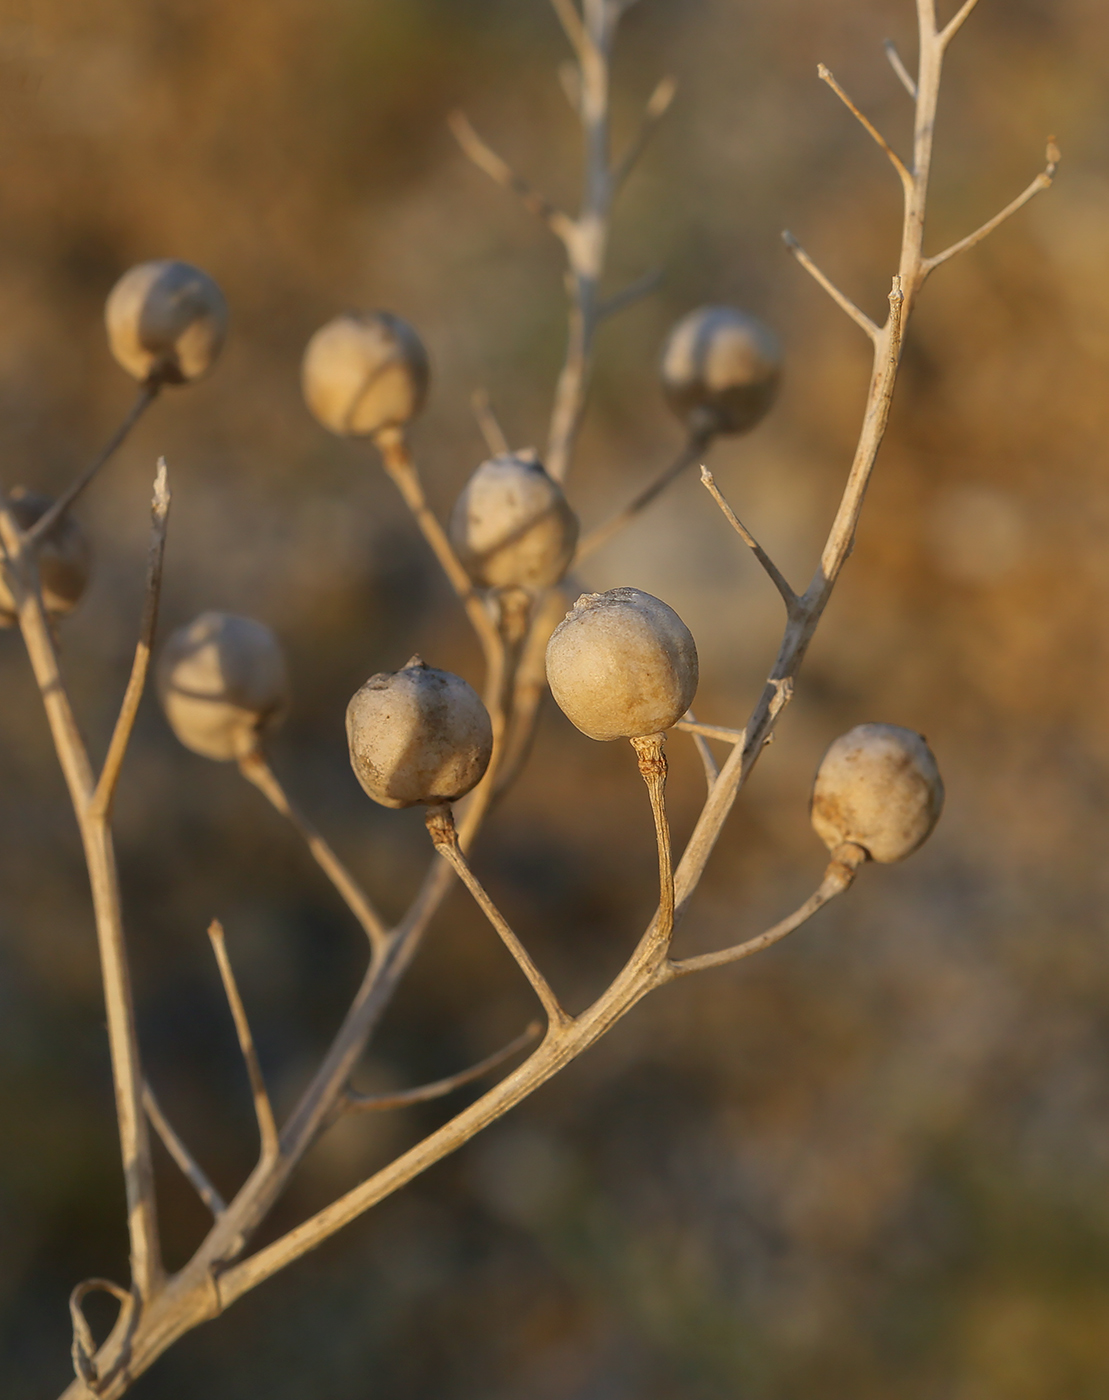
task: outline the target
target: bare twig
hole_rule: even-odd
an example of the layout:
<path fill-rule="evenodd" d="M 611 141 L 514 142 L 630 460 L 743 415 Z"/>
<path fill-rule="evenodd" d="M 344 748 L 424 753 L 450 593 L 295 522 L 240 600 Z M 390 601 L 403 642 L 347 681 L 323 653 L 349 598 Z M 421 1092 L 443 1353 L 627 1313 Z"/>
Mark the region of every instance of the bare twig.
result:
<path fill-rule="evenodd" d="M 632 738 L 631 742 L 637 756 L 639 770 L 647 787 L 655 826 L 659 868 L 660 902 L 653 931 L 654 939 L 660 948 L 667 948 L 673 934 L 675 906 L 670 832 L 665 805 L 665 786 L 667 774 L 667 763 L 664 750 L 665 736 L 660 733 L 639 738 Z"/>
<path fill-rule="evenodd" d="M 141 385 L 134 403 L 123 421 L 98 455 L 72 484 L 26 533 L 26 544 L 33 545 L 44 537 L 47 533 L 68 510 L 79 496 L 120 447 L 132 429 L 157 396 L 162 386 L 158 379 L 150 379 Z"/>
<path fill-rule="evenodd" d="M 719 766 L 698 723 L 692 710 L 688 710 L 683 720 L 673 727 L 690 733 L 703 766 L 707 787 L 710 791 L 719 774 Z"/>
<path fill-rule="evenodd" d="M 911 98 L 915 103 L 917 96 L 916 85 L 904 64 L 894 42 L 887 38 L 884 42 L 884 50 L 888 60 L 894 72 L 902 83 Z"/>
<path fill-rule="evenodd" d="M 542 1004 L 552 1026 L 563 1026 L 571 1019 L 561 1006 L 549 984 L 475 876 L 459 845 L 452 815 L 448 805 L 428 807 L 427 826 L 436 850 L 441 854 L 465 885 L 516 961 Z"/>
<path fill-rule="evenodd" d="M 684 732 L 734 745 L 745 741 L 745 731 L 725 727 L 709 725 L 696 721 L 693 717 L 691 712 L 687 712 L 686 717 L 676 723 L 673 727 Z"/>
<path fill-rule="evenodd" d="M 572 566 L 576 566 L 608 541 L 649 505 L 703 455 L 711 440 L 712 433 L 693 433 L 676 458 L 663 472 L 633 498 L 629 504 L 607 521 L 587 534 L 579 543 Z"/>
<path fill-rule="evenodd" d="M 1046 156 L 1047 162 L 1045 169 L 1036 176 L 1025 190 L 996 215 L 971 234 L 936 255 L 925 259 L 922 266 L 922 280 L 946 261 L 980 242 L 1039 193 L 1051 186 L 1061 157 L 1055 142 L 1052 138 L 1048 143 Z"/>
<path fill-rule="evenodd" d="M 146 682 L 157 623 L 168 519 L 171 497 L 168 487 L 165 457 L 159 459 L 152 500 L 152 522 L 145 599 L 139 637 L 131 671 L 101 773 L 91 802 L 91 810 L 94 816 L 109 815 L 114 795 Z"/>
<path fill-rule="evenodd" d="M 964 0 L 963 4 L 953 17 L 938 35 L 938 42 L 941 49 L 945 49 L 965 22 L 977 4 L 978 0 Z"/>
<path fill-rule="evenodd" d="M 914 177 L 900 158 L 877 129 L 861 111 L 824 64 L 818 64 L 818 75 L 835 93 L 887 156 L 897 172 L 907 192 L 911 189 Z"/>
<path fill-rule="evenodd" d="M 719 951 L 670 962 L 667 970 L 670 977 L 677 977 L 739 961 L 776 943 L 799 927 L 829 901 L 849 888 L 859 867 L 868 857 L 862 848 L 849 844 L 839 848 L 835 853 L 816 892 L 792 914 L 762 933 L 737 945 Z"/>
<path fill-rule="evenodd" d="M 380 452 L 385 469 L 396 485 L 453 588 L 463 605 L 481 644 L 488 665 L 503 663 L 503 649 L 496 625 L 458 558 L 442 526 L 428 504 L 418 473 L 402 431 L 398 429 L 385 429 L 375 435 L 375 444 Z"/>
<path fill-rule="evenodd" d="M 800 264 L 827 293 L 846 314 L 859 325 L 872 341 L 876 342 L 880 334 L 879 328 L 855 303 L 837 288 L 812 260 L 791 232 L 785 229 L 782 234 L 783 241 L 790 252 Z"/>
<path fill-rule="evenodd" d="M 677 91 L 676 81 L 670 76 L 665 76 L 658 82 L 647 103 L 639 129 L 629 148 L 613 168 L 611 179 L 614 191 L 619 191 L 640 158 L 654 132 L 671 105 Z"/>
<path fill-rule="evenodd" d="M 456 110 L 448 115 L 449 127 L 460 147 L 471 161 L 497 183 L 516 194 L 529 212 L 541 219 L 564 244 L 571 242 L 575 235 L 574 221 L 534 189 L 482 140 L 463 112 Z"/>
<path fill-rule="evenodd" d="M 474 415 L 489 451 L 494 456 L 504 455 L 510 451 L 507 438 L 492 408 L 488 392 L 483 388 L 478 388 L 471 396 L 471 405 Z"/>
<path fill-rule="evenodd" d="M 143 1105 L 147 1116 L 166 1149 L 183 1174 L 190 1182 L 203 1202 L 215 1218 L 219 1218 L 226 1210 L 226 1203 L 195 1160 L 164 1114 L 150 1086 L 147 1082 L 143 1088 Z"/>
<path fill-rule="evenodd" d="M 532 1022 L 523 1033 L 501 1049 L 467 1069 L 445 1078 L 411 1089 L 390 1094 L 364 1095 L 349 1090 L 341 1106 L 348 1111 L 363 1112 L 391 1110 L 439 1099 L 481 1078 L 504 1063 L 541 1036 L 543 1030 L 539 1022 Z"/>
<path fill-rule="evenodd" d="M 303 838 L 313 857 L 332 883 L 367 935 L 375 955 L 380 955 L 389 938 L 383 921 L 360 886 L 315 827 L 292 802 L 271 768 L 263 750 L 257 748 L 239 760 L 239 770 L 295 828 Z"/>
<path fill-rule="evenodd" d="M 794 612 L 799 602 L 798 596 L 773 562 L 736 515 L 716 485 L 713 475 L 705 465 L 701 466 L 701 481 L 735 531 L 751 550 L 780 593 L 786 605 L 787 611 Z"/>
<path fill-rule="evenodd" d="M 552 6 L 575 53 L 581 58 L 588 51 L 588 41 L 581 16 L 572 0 L 551 0 Z"/>
<path fill-rule="evenodd" d="M 250 1082 L 261 1143 L 261 1155 L 263 1160 L 277 1156 L 280 1150 L 276 1123 L 254 1044 L 249 1024 L 226 949 L 224 932 L 219 920 L 213 920 L 207 930 L 217 961 L 226 996 L 233 1018 Z"/>
<path fill-rule="evenodd" d="M 599 302 L 596 311 L 598 322 L 608 320 L 639 300 L 651 294 L 661 283 L 664 273 L 662 268 L 650 271 L 619 291 Z"/>

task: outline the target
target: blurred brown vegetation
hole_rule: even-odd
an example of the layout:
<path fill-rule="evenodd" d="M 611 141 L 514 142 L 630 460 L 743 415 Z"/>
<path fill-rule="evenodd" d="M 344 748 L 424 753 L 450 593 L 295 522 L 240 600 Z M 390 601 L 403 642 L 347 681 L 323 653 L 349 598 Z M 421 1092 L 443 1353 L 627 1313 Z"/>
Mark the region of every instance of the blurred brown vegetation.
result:
<path fill-rule="evenodd" d="M 770 954 L 664 992 L 507 1121 L 169 1353 L 135 1395 L 522 1400 L 925 1400 L 1094 1400 L 1109 1394 L 1109 861 L 1109 550 L 1109 275 L 1109 16 L 1099 0 L 983 0 L 951 52 L 941 117 L 930 248 L 962 235 L 1025 186 L 1053 130 L 1066 160 L 1056 188 L 932 281 L 923 296 L 858 546 L 778 737 L 726 831 L 682 938 L 714 947 L 793 908 L 824 867 L 805 814 L 809 778 L 826 743 L 853 723 L 878 718 L 923 729 L 940 759 L 950 798 L 937 835 L 908 865 L 864 871 L 853 893 Z M 555 196 L 574 198 L 576 135 L 555 75 L 564 43 L 544 0 L 4 0 L 0 7 L 0 468 L 6 483 L 57 491 L 108 433 L 133 393 L 104 348 L 100 307 L 116 276 L 137 259 L 178 255 L 214 273 L 233 307 L 233 335 L 212 380 L 165 395 L 79 509 L 99 556 L 94 587 L 63 631 L 69 670 L 93 745 L 104 743 L 134 645 L 153 459 L 166 453 L 175 489 L 163 626 L 212 606 L 259 616 L 287 643 L 297 694 L 274 764 L 391 914 L 415 887 L 428 854 L 418 818 L 372 808 L 347 768 L 341 714 L 356 685 L 412 653 L 476 677 L 475 647 L 370 450 L 320 431 L 298 398 L 298 356 L 311 330 L 346 305 L 390 307 L 417 324 L 434 358 L 436 389 L 414 441 L 435 502 L 444 512 L 483 453 L 467 397 L 485 385 L 514 445 L 540 443 L 564 330 L 558 251 L 542 229 L 464 161 L 445 132 L 444 113 L 460 102 L 490 140 Z M 786 342 L 789 378 L 777 410 L 753 437 L 713 449 L 720 485 L 796 583 L 808 577 L 853 445 L 869 354 L 862 338 L 781 250 L 784 225 L 874 314 L 893 270 L 899 190 L 880 156 L 814 75 L 821 59 L 902 145 L 910 109 L 880 50 L 887 34 L 913 53 L 911 0 L 643 0 L 627 19 L 618 74 L 617 135 L 662 71 L 679 78 L 679 101 L 620 207 L 611 283 L 664 264 L 663 289 L 607 328 L 572 497 L 588 526 L 626 499 L 679 445 L 654 383 L 656 350 L 671 320 L 705 300 L 730 300 L 768 319 Z M 142 1032 L 157 1092 L 225 1193 L 245 1175 L 255 1150 L 247 1091 L 203 929 L 222 917 L 278 1103 L 289 1105 L 340 1016 L 364 957 L 359 934 L 291 835 L 234 772 L 184 753 L 148 700 L 120 792 L 119 839 Z M 126 1275 L 122 1199 L 94 938 L 77 836 L 17 635 L 0 634 L 0 1342 L 6 1396 L 53 1396 L 69 1375 L 66 1293 L 80 1277 Z M 616 967 L 654 903 L 650 815 L 628 752 L 588 741 L 547 711 L 530 773 L 488 826 L 477 868 L 572 1006 Z M 739 724 L 773 655 L 779 603 L 692 477 L 582 570 L 582 586 L 639 585 L 668 599 L 691 625 L 702 652 L 701 717 Z M 364 1086 L 410 1085 L 485 1055 L 531 1016 L 527 988 L 459 893 L 444 909 L 362 1073 Z M 444 1105 L 339 1127 L 317 1148 L 274 1225 L 292 1224 L 440 1119 Z M 183 1259 L 205 1225 L 201 1206 L 160 1158 L 170 1261 Z M 702 781 L 691 747 L 671 741 L 674 834 L 688 833 Z"/>

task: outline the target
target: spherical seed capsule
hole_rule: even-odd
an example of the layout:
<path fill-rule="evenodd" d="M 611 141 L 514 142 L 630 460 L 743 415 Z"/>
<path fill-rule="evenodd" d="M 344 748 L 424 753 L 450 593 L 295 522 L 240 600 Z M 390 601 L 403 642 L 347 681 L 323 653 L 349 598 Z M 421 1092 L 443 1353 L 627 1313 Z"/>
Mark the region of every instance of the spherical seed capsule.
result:
<path fill-rule="evenodd" d="M 824 756 L 814 780 L 811 801 L 811 820 L 818 835 L 831 850 L 847 842 L 863 847 L 874 861 L 886 863 L 902 860 L 918 848 L 933 830 L 943 807 L 944 789 L 936 761 L 922 735 L 894 724 L 861 724 L 835 740 Z"/>
<path fill-rule="evenodd" d="M 200 269 L 182 261 L 163 259 L 141 263 L 128 270 L 115 285 L 106 300 L 105 317 L 110 348 L 117 361 L 140 382 L 157 377 L 161 382 L 180 384 L 201 378 L 210 371 L 224 343 L 228 316 L 225 298 L 215 281 Z"/>
<path fill-rule="evenodd" d="M 316 331 L 307 344 L 302 364 L 302 387 L 307 406 L 320 423 L 340 436 L 365 435 L 406 424 L 421 410 L 428 390 L 429 368 L 427 353 L 413 327 L 389 312 L 353 313 L 341 314 Z"/>
<path fill-rule="evenodd" d="M 198 754 L 221 762 L 245 757 L 256 747 L 261 736 L 279 725 L 288 703 L 287 669 L 279 642 L 269 627 L 248 618 L 209 610 L 173 634 L 164 646 L 157 669 L 157 688 L 167 719 L 181 744 Z"/>
<path fill-rule="evenodd" d="M 347 708 L 346 724 L 351 764 L 361 786 L 373 800 L 389 808 L 450 802 L 467 794 L 483 776 L 491 758 L 493 739 L 489 715 L 477 693 L 459 675 L 429 667 L 416 655 L 398 672 L 373 675 L 353 696 Z"/>
<path fill-rule="evenodd" d="M 80 599 L 88 582 L 91 568 L 91 550 L 86 536 L 73 517 L 66 513 L 38 543 L 35 550 L 42 598 L 47 613 L 55 618 L 68 614 Z M 8 505 L 20 529 L 27 532 L 54 504 L 50 498 L 16 487 L 8 494 Z M 16 604 L 0 570 L 0 627 L 11 627 L 17 620 Z"/>
<path fill-rule="evenodd" d="M 552 635 L 546 653 L 547 677 L 555 700 L 573 724 L 589 737 L 599 740 L 641 737 L 669 729 L 681 718 L 694 699 L 698 681 L 698 659 L 693 637 L 678 615 L 664 602 L 635 588 L 619 588 L 600 594 L 582 595 Z"/>
<path fill-rule="evenodd" d="M 455 505 L 450 522 L 450 536 L 460 560 L 475 584 L 481 587 L 514 587 L 544 589 L 560 581 L 574 554 L 580 526 L 559 485 L 546 472 L 537 455 L 531 450 L 499 455 L 479 465 Z"/>
<path fill-rule="evenodd" d="M 689 313 L 672 328 L 661 355 L 661 376 L 669 407 L 692 432 L 736 434 L 751 430 L 767 413 L 778 391 L 781 369 L 781 353 L 776 336 L 755 317 L 726 306 L 706 306 Z"/>

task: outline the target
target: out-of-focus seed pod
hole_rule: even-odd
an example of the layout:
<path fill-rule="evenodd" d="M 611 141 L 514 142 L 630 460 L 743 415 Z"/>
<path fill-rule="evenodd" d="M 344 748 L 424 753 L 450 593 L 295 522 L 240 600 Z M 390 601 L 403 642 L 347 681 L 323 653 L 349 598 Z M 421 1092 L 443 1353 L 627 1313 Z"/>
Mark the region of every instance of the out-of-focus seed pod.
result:
<path fill-rule="evenodd" d="M 727 306 L 706 306 L 689 313 L 671 329 L 661 356 L 661 377 L 668 405 L 691 432 L 706 434 L 737 434 L 749 431 L 765 416 L 775 399 L 781 376 L 781 353 L 776 336 L 754 317 Z"/>
<path fill-rule="evenodd" d="M 201 756 L 220 761 L 241 759 L 254 750 L 262 736 L 279 725 L 288 704 L 288 678 L 283 652 L 273 632 L 261 623 L 239 616 L 209 610 L 173 634 L 164 646 L 157 669 L 158 693 L 168 721 L 180 743 Z"/>
<path fill-rule="evenodd" d="M 302 390 L 309 409 L 321 424 L 340 436 L 370 435 L 387 428 L 401 427 L 418 414 L 426 398 L 429 379 L 428 355 L 413 327 L 389 312 L 362 313 L 344 313 L 322 326 L 309 340 L 302 363 Z"/>
<path fill-rule="evenodd" d="M 549 477 L 534 451 L 501 454 L 481 464 L 471 477 L 455 505 L 450 522 L 450 539 L 471 580 L 479 587 L 545 589 L 560 581 L 574 554 L 580 526 L 559 485 Z"/>
<path fill-rule="evenodd" d="M 556 702 L 578 730 L 597 740 L 642 737 L 670 729 L 691 705 L 698 684 L 698 659 L 693 637 L 679 616 L 664 602 L 635 588 L 618 588 L 604 593 L 583 595 L 552 634 L 546 653 L 547 678 Z"/>
<path fill-rule="evenodd" d="M 228 317 L 227 304 L 217 283 L 203 270 L 182 261 L 163 259 L 141 263 L 128 270 L 117 282 L 106 300 L 105 317 L 110 348 L 118 363 L 139 381 L 155 380 L 178 385 L 199 379 L 211 370 L 225 340 Z"/>
<path fill-rule="evenodd" d="M 923 737 L 913 730 L 883 723 L 860 724 L 834 741 L 826 752 L 815 777 L 811 800 L 811 817 L 814 829 L 830 850 L 849 842 L 864 848 L 873 860 L 886 863 L 902 860 L 918 848 L 932 832 L 944 805 L 944 787 L 933 755 Z"/>
<path fill-rule="evenodd" d="M 80 599 L 87 585 L 91 568 L 91 550 L 86 536 L 73 517 L 66 513 L 46 534 L 35 547 L 43 605 L 51 617 L 57 618 L 69 613 Z M 9 492 L 8 505 L 17 524 L 23 532 L 31 529 L 53 504 L 52 499 L 16 487 Z M 15 625 L 17 614 L 15 602 L 0 571 L 0 628 Z"/>
<path fill-rule="evenodd" d="M 479 696 L 465 680 L 455 674 L 429 667 L 416 655 L 399 672 L 374 674 L 353 696 L 346 711 L 346 724 L 351 764 L 361 786 L 373 800 L 389 808 L 452 802 L 465 795 L 482 779 L 492 755 L 493 739 L 489 715 Z"/>

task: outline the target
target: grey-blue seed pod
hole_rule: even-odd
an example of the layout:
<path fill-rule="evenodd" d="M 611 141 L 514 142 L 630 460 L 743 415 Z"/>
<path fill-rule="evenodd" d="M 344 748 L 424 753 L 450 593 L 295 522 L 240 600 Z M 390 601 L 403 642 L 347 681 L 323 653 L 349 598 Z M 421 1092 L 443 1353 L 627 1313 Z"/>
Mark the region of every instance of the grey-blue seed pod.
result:
<path fill-rule="evenodd" d="M 766 415 L 776 396 L 781 376 L 781 352 L 776 336 L 755 317 L 728 306 L 706 306 L 689 313 L 672 328 L 663 349 L 660 368 L 664 392 L 669 406 L 690 431 L 706 434 L 739 434 L 751 430 Z"/>
<path fill-rule="evenodd" d="M 337 316 L 315 332 L 307 344 L 302 363 L 302 389 L 308 408 L 321 424 L 339 436 L 363 436 L 405 425 L 422 409 L 430 379 L 427 353 L 413 327 L 390 312 L 377 311 L 363 314 L 351 312 Z"/>
<path fill-rule="evenodd" d="M 91 569 L 91 550 L 86 535 L 71 515 L 65 514 L 38 543 L 35 551 L 42 601 L 49 616 L 58 618 L 68 614 L 81 598 L 89 580 Z M 21 530 L 30 530 L 54 503 L 50 498 L 15 487 L 8 494 L 8 506 Z M 17 620 L 15 602 L 0 570 L 0 627 L 11 627 Z"/>
<path fill-rule="evenodd" d="M 105 307 L 105 319 L 110 348 L 119 364 L 141 382 L 155 377 L 163 382 L 180 384 L 201 378 L 211 370 L 224 342 L 228 319 L 227 304 L 217 283 L 203 270 L 179 260 L 161 259 L 133 266 L 119 279 L 108 296 Z"/>

